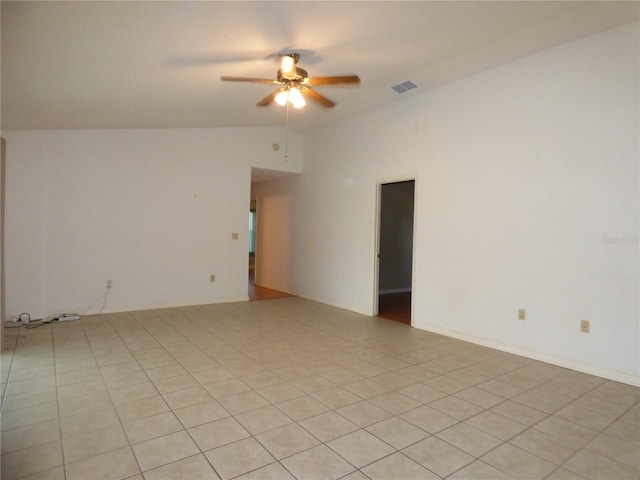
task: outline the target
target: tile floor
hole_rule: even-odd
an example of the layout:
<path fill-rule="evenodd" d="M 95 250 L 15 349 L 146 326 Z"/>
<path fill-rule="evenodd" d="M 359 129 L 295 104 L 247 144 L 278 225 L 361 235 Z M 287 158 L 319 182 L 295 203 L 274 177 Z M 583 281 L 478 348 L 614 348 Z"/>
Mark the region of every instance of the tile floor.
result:
<path fill-rule="evenodd" d="M 4 405 L 2 416 L 2 480 L 189 479 L 439 479 L 638 479 L 640 475 L 640 389 L 415 329 L 396 322 L 367 317 L 298 298 L 281 299 L 95 316 L 35 329 L 6 329 L 2 366 Z"/>

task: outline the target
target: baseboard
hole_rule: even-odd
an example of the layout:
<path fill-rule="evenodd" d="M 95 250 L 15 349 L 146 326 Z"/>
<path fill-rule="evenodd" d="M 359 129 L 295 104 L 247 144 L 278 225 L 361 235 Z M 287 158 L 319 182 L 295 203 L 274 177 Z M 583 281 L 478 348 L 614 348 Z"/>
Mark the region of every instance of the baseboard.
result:
<path fill-rule="evenodd" d="M 303 293 L 296 293 L 295 296 L 305 299 L 324 304 L 345 310 L 346 310 L 363 315 L 372 316 L 373 314 L 371 310 L 366 311 L 351 305 L 342 304 L 328 299 L 307 295 Z"/>
<path fill-rule="evenodd" d="M 460 340 L 532 359 L 584 373 L 635 386 L 640 386 L 640 377 L 622 372 L 599 367 L 552 355 L 483 338 L 470 335 L 440 327 L 431 325 L 414 326 L 416 328 L 446 336 Z"/>

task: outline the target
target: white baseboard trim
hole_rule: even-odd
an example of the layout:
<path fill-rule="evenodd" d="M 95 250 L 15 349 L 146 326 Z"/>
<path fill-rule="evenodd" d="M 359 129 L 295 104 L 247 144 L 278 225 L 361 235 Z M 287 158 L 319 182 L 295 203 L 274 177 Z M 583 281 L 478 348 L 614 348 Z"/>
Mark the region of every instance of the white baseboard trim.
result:
<path fill-rule="evenodd" d="M 331 306 L 345 310 L 363 315 L 370 316 L 374 315 L 371 310 L 367 311 L 363 310 L 352 305 L 341 304 L 337 302 L 327 299 L 319 297 L 312 296 L 301 293 L 296 294 L 297 297 L 309 300 Z"/>
<path fill-rule="evenodd" d="M 413 325 L 416 328 L 450 337 L 513 354 L 588 374 L 627 384 L 634 386 L 640 386 L 640 377 L 635 375 L 599 367 L 552 355 L 528 349 L 462 333 L 437 326 L 429 325 Z"/>
<path fill-rule="evenodd" d="M 81 309 L 73 309 L 61 310 L 49 313 L 32 315 L 32 320 L 45 318 L 53 314 L 70 312 L 77 313 L 82 317 L 87 316 L 91 316 L 103 314 L 111 314 L 131 312 L 136 312 L 150 310 L 156 310 L 194 306 L 210 305 L 217 304 L 243 302 L 249 301 L 249 297 L 248 296 L 220 299 L 213 299 L 194 301 L 181 302 L 168 304 L 159 304 L 132 306 L 124 306 L 111 308 L 107 307 L 101 311 L 98 309 L 92 309 L 88 311 L 84 311 Z"/>

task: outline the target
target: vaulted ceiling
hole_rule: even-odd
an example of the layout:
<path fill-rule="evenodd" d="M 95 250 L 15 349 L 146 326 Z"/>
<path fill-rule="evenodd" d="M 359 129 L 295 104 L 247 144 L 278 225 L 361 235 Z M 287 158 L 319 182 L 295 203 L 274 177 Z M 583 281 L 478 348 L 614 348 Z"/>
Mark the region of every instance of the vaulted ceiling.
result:
<path fill-rule="evenodd" d="M 258 107 L 254 104 L 274 88 L 270 85 L 221 82 L 220 75 L 274 78 L 278 67 L 277 53 L 300 52 L 300 65 L 313 76 L 357 73 L 363 81 L 359 88 L 317 87 L 320 92 L 338 103 L 329 111 L 313 105 L 289 113 L 292 128 L 303 131 L 392 102 L 454 80 L 575 39 L 636 20 L 639 16 L 639 2 L 469 1 L 356 2 L 188 1 L 162 2 L 144 1 L 62 2 L 2 1 L 1 6 L 1 117 L 3 129 L 162 128 L 283 125 L 286 113 L 281 106 Z M 399 95 L 390 86 L 409 80 L 419 87 Z"/>

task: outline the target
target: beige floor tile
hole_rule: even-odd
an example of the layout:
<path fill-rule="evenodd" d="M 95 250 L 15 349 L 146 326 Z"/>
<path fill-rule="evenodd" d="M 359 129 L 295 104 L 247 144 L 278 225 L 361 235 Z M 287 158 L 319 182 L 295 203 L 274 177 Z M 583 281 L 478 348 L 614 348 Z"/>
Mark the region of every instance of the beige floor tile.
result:
<path fill-rule="evenodd" d="M 17 451 L 2 455 L 2 480 L 14 480 L 48 470 L 63 464 L 62 451 L 60 439 L 48 443 L 27 448 Z"/>
<path fill-rule="evenodd" d="M 235 415 L 269 405 L 268 400 L 253 391 L 249 391 L 241 393 L 227 396 L 217 399 L 226 410 Z"/>
<path fill-rule="evenodd" d="M 72 463 L 66 465 L 66 480 L 79 480 L 96 479 L 96 475 L 100 475 L 100 480 L 118 480 L 127 479 L 139 473 L 139 469 L 130 447 L 120 449 L 85 459 Z"/>
<path fill-rule="evenodd" d="M 320 445 L 311 449 L 283 460 L 282 463 L 286 469 L 299 479 L 311 478 L 327 480 L 334 480 L 343 477 L 356 469 L 344 459 L 324 445 Z"/>
<path fill-rule="evenodd" d="M 33 379 L 39 377 L 53 377 L 55 374 L 55 369 L 53 365 L 49 365 L 37 366 L 32 368 L 22 369 L 14 369 L 10 371 L 7 367 L 6 372 L 4 366 L 4 359 L 3 362 L 3 373 L 4 383 L 8 382 L 14 382 L 24 380 Z M 10 366 L 10 361 L 5 365 Z"/>
<path fill-rule="evenodd" d="M 477 429 L 466 423 L 459 423 L 436 434 L 437 437 L 475 457 L 479 457 L 501 444 L 503 441 L 482 431 Z"/>
<path fill-rule="evenodd" d="M 148 471 L 144 475 L 145 480 L 176 480 L 181 479 L 188 480 L 219 480 L 218 476 L 205 457 L 201 453 Z"/>
<path fill-rule="evenodd" d="M 409 411 L 421 406 L 421 404 L 414 400 L 406 396 L 394 391 L 392 391 L 381 395 L 369 398 L 369 402 L 395 415 Z"/>
<path fill-rule="evenodd" d="M 503 397 L 498 396 L 475 387 L 471 387 L 453 394 L 454 397 L 464 400 L 477 406 L 483 409 L 489 409 L 505 401 Z"/>
<path fill-rule="evenodd" d="M 202 385 L 213 383 L 227 379 L 233 378 L 233 374 L 223 367 L 219 365 L 217 366 L 196 372 L 191 372 L 192 376 Z"/>
<path fill-rule="evenodd" d="M 613 437 L 627 442 L 640 448 L 640 428 L 636 425 L 619 420 L 610 425 L 604 432 Z"/>
<path fill-rule="evenodd" d="M 7 385 L 6 396 L 10 396 L 39 391 L 53 387 L 56 385 L 56 379 L 52 376 L 40 376 L 42 377 L 29 378 L 24 380 L 14 381 L 9 381 Z"/>
<path fill-rule="evenodd" d="M 399 417 L 430 433 L 436 433 L 454 424 L 458 423 L 458 420 L 428 406 L 423 406 L 399 415 Z"/>
<path fill-rule="evenodd" d="M 50 420 L 54 420 L 58 418 L 58 403 L 57 402 L 50 402 L 26 408 L 10 410 L 2 413 L 2 430 L 9 430 L 29 425 L 32 425 Z"/>
<path fill-rule="evenodd" d="M 236 420 L 242 424 L 248 431 L 254 435 L 285 425 L 292 423 L 291 418 L 284 414 L 274 406 L 270 405 L 268 406 L 249 411 L 235 416 Z"/>
<path fill-rule="evenodd" d="M 343 388 L 360 397 L 366 399 L 388 392 L 390 389 L 382 385 L 369 379 L 362 379 L 355 382 L 344 384 L 342 386 Z"/>
<path fill-rule="evenodd" d="M 276 403 L 288 400 L 305 395 L 305 392 L 288 382 L 283 381 L 280 377 L 278 377 L 279 381 L 276 383 L 271 383 L 268 385 L 257 388 L 256 391 L 262 396 L 272 403 Z"/>
<path fill-rule="evenodd" d="M 504 444 L 480 458 L 482 461 L 516 478 L 539 479 L 543 479 L 556 468 L 555 464 L 509 444 Z"/>
<path fill-rule="evenodd" d="M 47 443 L 59 440 L 61 436 L 59 420 L 56 419 L 32 425 L 29 425 L 11 430 L 2 431 L 1 438 L 2 454 L 4 454 Z"/>
<path fill-rule="evenodd" d="M 150 382 L 137 384 L 124 387 L 109 389 L 112 400 L 114 404 L 118 404 L 142 399 L 157 396 L 159 393 L 154 384 Z"/>
<path fill-rule="evenodd" d="M 311 396 L 331 409 L 335 409 L 361 401 L 362 399 L 356 395 L 341 387 L 335 387 L 315 393 Z"/>
<path fill-rule="evenodd" d="M 65 480 L 65 470 L 63 466 L 59 466 L 51 469 L 47 470 L 24 477 L 20 480 Z"/>
<path fill-rule="evenodd" d="M 74 383 L 58 387 L 58 397 L 62 403 L 63 401 L 69 398 L 75 398 L 84 395 L 88 395 L 94 393 L 99 393 L 106 392 L 107 388 L 101 378 L 98 379 L 80 383 Z"/>
<path fill-rule="evenodd" d="M 165 394 L 169 393 L 197 387 L 198 388 L 202 388 L 196 380 L 190 375 L 186 374 L 186 375 L 175 376 L 166 378 L 156 379 L 152 381 L 156 388 L 161 394 Z"/>
<path fill-rule="evenodd" d="M 207 423 L 224 418 L 229 416 L 229 413 L 215 400 L 204 402 L 174 410 L 174 413 L 178 418 L 185 428 L 189 428 Z"/>
<path fill-rule="evenodd" d="M 294 380 L 291 383 L 298 388 L 307 394 L 311 394 L 319 392 L 325 390 L 330 389 L 336 386 L 334 383 L 318 375 L 312 376 Z"/>
<path fill-rule="evenodd" d="M 255 437 L 276 459 L 285 458 L 316 446 L 320 444 L 318 440 L 297 424 L 289 424 L 260 434 Z"/>
<path fill-rule="evenodd" d="M 602 434 L 592 440 L 585 448 L 586 451 L 593 452 L 616 461 L 640 470 L 640 448 L 636 445 L 608 435 Z"/>
<path fill-rule="evenodd" d="M 165 353 L 137 360 L 138 362 L 145 371 L 161 367 L 166 367 L 178 365 L 177 361 L 171 356 L 163 349 L 161 350 Z"/>
<path fill-rule="evenodd" d="M 392 416 L 390 413 L 378 407 L 367 401 L 362 401 L 337 409 L 336 412 L 349 420 L 363 428 L 379 422 Z"/>
<path fill-rule="evenodd" d="M 92 393 L 85 395 L 81 395 L 63 399 L 60 400 L 59 405 L 60 414 L 62 417 L 74 415 L 84 412 L 102 409 L 112 409 L 112 403 L 110 395 L 107 391 L 103 391 L 96 393 Z"/>
<path fill-rule="evenodd" d="M 352 464 L 359 468 L 374 462 L 394 452 L 394 448 L 383 442 L 365 430 L 359 430 L 326 443 L 329 447 Z"/>
<path fill-rule="evenodd" d="M 584 477 L 574 472 L 563 467 L 560 467 L 555 470 L 548 476 L 544 480 L 586 480 Z"/>
<path fill-rule="evenodd" d="M 509 443 L 536 455 L 557 465 L 560 465 L 578 450 L 578 446 L 552 436 L 534 429 L 529 429 L 511 439 Z"/>
<path fill-rule="evenodd" d="M 232 417 L 229 417 L 201 425 L 188 429 L 189 433 L 202 451 L 206 451 L 249 437 L 250 435 L 245 428 Z"/>
<path fill-rule="evenodd" d="M 100 430 L 120 423 L 119 419 L 113 407 L 111 407 L 82 412 L 76 415 L 61 417 L 61 427 L 63 438 L 66 438 L 97 430 Z"/>
<path fill-rule="evenodd" d="M 14 410 L 22 409 L 32 407 L 43 404 L 57 402 L 57 389 L 54 387 L 47 389 L 18 395 L 8 396 L 4 398 L 3 412 L 8 412 Z"/>
<path fill-rule="evenodd" d="M 245 376 L 240 379 L 252 388 L 257 390 L 263 387 L 275 384 L 286 384 L 286 382 L 283 382 L 282 378 L 272 372 L 266 371 Z M 210 383 L 216 380 L 212 380 L 204 383 Z"/>
<path fill-rule="evenodd" d="M 229 479 L 259 468 L 274 462 L 275 460 L 272 455 L 253 438 L 247 438 L 206 452 L 207 458 L 223 480 Z"/>
<path fill-rule="evenodd" d="M 187 433 L 186 430 L 174 433 L 133 445 L 133 450 L 139 465 L 143 472 L 199 453 L 199 449 Z"/>
<path fill-rule="evenodd" d="M 625 480 L 637 480 L 640 476 L 640 469 L 623 464 L 597 454 L 592 451 L 583 450 L 568 460 L 563 466 L 567 469 L 577 473 L 586 478 L 592 480 L 608 479 Z"/>
<path fill-rule="evenodd" d="M 512 477 L 479 460 L 476 460 L 456 472 L 447 478 L 449 480 L 511 480 Z"/>
<path fill-rule="evenodd" d="M 89 432 L 65 438 L 63 442 L 64 459 L 66 463 L 71 463 L 85 458 L 94 456 L 124 447 L 129 443 L 120 424 L 102 429 Z"/>
<path fill-rule="evenodd" d="M 145 372 L 152 381 L 160 379 L 170 378 L 171 377 L 182 376 L 187 374 L 186 370 L 178 364 L 174 364 L 170 365 L 153 368 L 149 368 L 145 369 Z"/>
<path fill-rule="evenodd" d="M 276 404 L 277 408 L 279 409 L 292 419 L 298 421 L 320 414 L 329 410 L 326 406 L 312 397 L 307 395 L 308 396 L 299 397 Z"/>
<path fill-rule="evenodd" d="M 124 423 L 130 422 L 137 419 L 155 415 L 169 411 L 170 409 L 162 396 L 157 395 L 155 396 L 149 397 L 124 403 L 117 404 L 115 408 L 120 419 Z"/>
<path fill-rule="evenodd" d="M 534 429 L 546 433 L 562 440 L 574 446 L 583 446 L 595 436 L 596 432 L 587 428 L 560 418 L 555 416 L 550 416 L 541 421 L 533 426 Z"/>
<path fill-rule="evenodd" d="M 447 476 L 471 462 L 474 458 L 461 450 L 452 446 L 445 442 L 434 437 L 429 437 L 401 451 L 403 453 L 433 472 L 443 477 Z"/>
<path fill-rule="evenodd" d="M 449 396 L 430 403 L 429 406 L 459 420 L 464 420 L 477 414 L 483 411 L 483 409 L 464 400 L 451 396 Z"/>
<path fill-rule="evenodd" d="M 237 378 L 234 377 L 203 385 L 204 387 L 210 394 L 214 398 L 218 399 L 227 396 L 241 393 L 251 391 L 251 387 L 246 384 Z"/>
<path fill-rule="evenodd" d="M 554 413 L 553 415 L 594 430 L 601 430 L 605 428 L 614 421 L 614 417 L 607 416 L 579 406 L 574 403 L 571 403 Z"/>
<path fill-rule="evenodd" d="M 345 369 L 340 368 L 340 369 L 331 370 L 321 374 L 322 377 L 338 385 L 342 385 L 360 380 L 364 377 L 352 371 Z"/>
<path fill-rule="evenodd" d="M 56 383 L 58 387 L 71 384 L 77 383 L 94 381 L 98 380 L 102 380 L 101 373 L 97 367 L 92 367 L 92 368 L 81 370 L 58 374 L 56 376 Z"/>
<path fill-rule="evenodd" d="M 397 452 L 373 463 L 361 469 L 370 480 L 387 480 L 395 478 L 406 480 L 435 480 L 441 478 L 425 468 L 413 460 L 401 453 Z"/>
<path fill-rule="evenodd" d="M 494 394 L 500 396 L 504 398 L 512 398 L 516 396 L 524 391 L 524 389 L 511 384 L 494 379 L 491 379 L 484 382 L 476 385 L 476 387 L 480 389 Z"/>
<path fill-rule="evenodd" d="M 503 440 L 508 440 L 518 434 L 525 430 L 527 426 L 502 416 L 489 411 L 484 411 L 484 412 L 466 420 L 465 423 L 469 424 L 483 431 Z"/>
<path fill-rule="evenodd" d="M 141 371 L 137 371 L 106 377 L 103 379 L 108 389 L 112 389 L 124 387 L 137 384 L 149 382 L 149 379 L 144 372 L 140 370 Z"/>
<path fill-rule="evenodd" d="M 436 389 L 423 384 L 424 383 L 417 383 L 415 384 L 401 388 L 398 392 L 412 399 L 423 404 L 429 403 L 447 396 L 445 392 Z"/>
<path fill-rule="evenodd" d="M 429 433 L 398 417 L 391 417 L 391 418 L 367 427 L 366 430 L 391 446 L 399 450 L 430 436 Z"/>
<path fill-rule="evenodd" d="M 299 422 L 299 424 L 323 442 L 329 441 L 359 429 L 358 426 L 335 412 L 327 412 L 317 416 L 311 417 Z"/>
<path fill-rule="evenodd" d="M 292 298 L 265 302 L 246 302 L 91 316 L 76 322 L 17 332 L 5 338 L 0 393 L 5 396 L 2 423 L 3 470 L 25 452 L 62 441 L 68 465 L 66 479 L 107 477 L 144 480 L 128 442 L 155 448 L 138 452 L 152 468 L 144 478 L 170 478 L 201 473 L 206 478 L 218 478 L 198 447 L 207 452 L 235 443 L 250 444 L 257 439 L 272 451 L 291 471 L 275 460 L 242 474 L 246 479 L 292 478 L 291 472 L 302 478 L 358 480 L 399 477 L 432 478 L 436 474 L 395 449 L 415 449 L 432 442 L 433 468 L 449 472 L 452 479 L 497 479 L 506 476 L 566 480 L 640 477 L 640 389 L 630 386 L 377 319 L 373 319 L 302 299 Z M 348 441 L 361 436 L 392 451 L 359 471 L 344 458 L 317 442 L 329 442 L 355 458 L 364 441 Z M 64 467 L 44 464 L 27 476 L 33 480 L 64 480 Z M 456 454 L 466 453 L 473 460 L 456 469 Z M 492 465 L 473 458 L 483 455 Z"/>
<path fill-rule="evenodd" d="M 295 480 L 293 476 L 279 463 L 273 463 L 237 477 L 237 480 Z"/>
<path fill-rule="evenodd" d="M 165 412 L 157 415 L 141 418 L 123 424 L 126 435 L 131 444 L 139 443 L 148 440 L 183 430 L 183 426 L 172 412 Z"/>
<path fill-rule="evenodd" d="M 417 383 L 414 379 L 410 378 L 395 371 L 390 372 L 375 376 L 369 379 L 389 389 L 395 390 Z M 406 362 L 402 362 L 403 364 Z"/>
<path fill-rule="evenodd" d="M 431 378 L 421 383 L 425 384 L 425 385 L 436 389 L 448 394 L 453 394 L 469 387 L 469 385 L 450 377 L 450 376 L 445 375 Z"/>
<path fill-rule="evenodd" d="M 591 394 L 587 394 L 574 401 L 573 404 L 593 411 L 600 414 L 616 418 L 625 413 L 628 407 L 602 398 L 599 396 Z"/>

